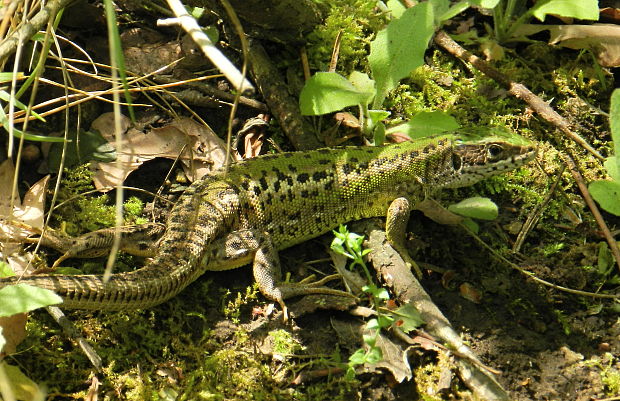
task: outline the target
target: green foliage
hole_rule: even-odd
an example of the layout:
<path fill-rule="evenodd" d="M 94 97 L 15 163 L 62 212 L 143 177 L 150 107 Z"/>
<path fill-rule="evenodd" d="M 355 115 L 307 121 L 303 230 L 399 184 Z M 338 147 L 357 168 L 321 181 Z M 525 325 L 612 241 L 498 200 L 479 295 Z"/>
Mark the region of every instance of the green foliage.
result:
<path fill-rule="evenodd" d="M 355 87 L 353 83 L 337 73 L 319 72 L 307 81 L 300 95 L 300 108 L 303 115 L 318 115 L 325 114 L 340 110 L 346 107 L 362 104 L 368 104 L 373 97 L 374 93 L 370 91 L 364 91 L 364 89 Z"/>
<path fill-rule="evenodd" d="M 292 355 L 299 352 L 303 350 L 303 348 L 299 341 L 288 331 L 283 329 L 279 329 L 268 332 L 269 336 L 273 341 L 273 350 L 277 353 L 283 355 Z"/>
<path fill-rule="evenodd" d="M 351 381 L 355 376 L 355 367 L 364 364 L 375 364 L 383 359 L 382 350 L 376 344 L 381 330 L 388 328 L 397 322 L 399 327 L 406 332 L 415 329 L 424 323 L 419 313 L 413 305 L 405 305 L 387 315 L 381 307 L 389 298 L 389 293 L 385 288 L 377 287 L 373 281 L 368 268 L 363 259 L 366 254 L 371 253 L 371 249 L 362 249 L 364 237 L 358 234 L 349 232 L 346 226 L 341 225 L 338 231 L 333 231 L 335 237 L 330 247 L 333 251 L 352 260 L 351 269 L 357 266 L 361 267 L 367 279 L 368 284 L 363 287 L 362 291 L 369 295 L 378 317 L 369 320 L 366 324 L 364 329 L 363 340 L 366 347 L 358 349 L 350 356 L 345 377 Z"/>
<path fill-rule="evenodd" d="M 0 317 L 11 316 L 20 313 L 25 313 L 35 309 L 51 305 L 62 303 L 62 299 L 52 291 L 24 284 L 16 284 L 0 289 Z"/>
<path fill-rule="evenodd" d="M 0 278 L 6 277 L 10 277 L 15 275 L 9 264 L 3 261 L 0 261 Z"/>
<path fill-rule="evenodd" d="M 432 4 L 427 2 L 418 4 L 406 10 L 401 17 L 392 21 L 385 29 L 380 31 L 371 43 L 371 49 L 368 59 L 374 78 L 377 83 L 377 93 L 373 105 L 375 109 L 381 107 L 388 92 L 395 88 L 399 81 L 408 75 L 411 71 L 424 63 L 424 53 L 435 29 L 434 22 L 434 12 Z"/>
<path fill-rule="evenodd" d="M 611 178 L 611 181 L 602 180 L 594 181 L 589 184 L 589 190 L 593 197 L 600 205 L 604 210 L 617 216 L 620 216 L 620 124 L 620 89 L 615 89 L 611 96 L 610 115 L 610 124 L 612 140 L 614 145 L 614 156 L 608 157 L 605 162 L 604 165 Z"/>
<path fill-rule="evenodd" d="M 430 135 L 438 134 L 442 132 L 453 131 L 459 128 L 460 126 L 455 119 L 446 113 L 439 111 L 421 111 L 414 115 L 408 122 L 390 127 L 387 131 L 388 134 L 397 132 L 402 133 L 413 139 L 421 138 Z"/>
<path fill-rule="evenodd" d="M 530 20 L 534 17 L 543 22 L 547 14 L 551 14 L 563 17 L 575 18 L 589 20 L 598 20 L 599 13 L 598 0 L 555 0 L 537 1 L 532 8 L 526 9 L 526 0 L 505 0 L 500 2 L 493 8 L 495 37 L 500 42 L 504 42 L 511 39 L 519 27 Z"/>
<path fill-rule="evenodd" d="M 83 131 L 78 134 L 75 130 L 68 133 L 68 142 L 64 156 L 64 167 L 69 168 L 93 160 L 103 162 L 110 162 L 116 160 L 116 155 L 115 148 L 97 132 Z M 48 159 L 48 166 L 53 170 L 59 170 L 60 164 L 63 153 L 63 143 L 56 143 L 51 146 Z"/>
<path fill-rule="evenodd" d="M 372 80 L 365 74 L 358 72 L 352 73 L 348 81 L 343 77 L 335 73 L 318 73 L 307 82 L 300 96 L 300 107 L 303 115 L 319 115 L 336 111 L 342 108 L 357 105 L 360 109 L 360 119 L 363 133 L 374 136 L 375 144 L 381 144 L 385 136 L 386 129 L 382 122 L 389 114 L 369 109 L 370 102 L 375 110 L 381 107 L 388 92 L 394 89 L 400 80 L 408 75 L 413 69 L 424 64 L 424 53 L 435 28 L 433 13 L 433 5 L 429 3 L 421 3 L 402 12 L 383 29 L 371 43 L 371 50 L 368 59 L 373 76 Z"/>
<path fill-rule="evenodd" d="M 74 168 L 65 170 L 58 194 L 58 200 L 64 204 L 54 213 L 55 224 L 64 226 L 64 230 L 68 235 L 76 236 L 103 228 L 114 226 L 115 222 L 115 207 L 111 204 L 108 194 L 95 197 L 91 197 L 84 194 L 93 190 L 92 174 L 87 165 L 81 165 Z M 125 224 L 141 224 L 146 222 L 145 218 L 141 217 L 145 205 L 138 197 L 129 197 L 124 204 Z"/>
<path fill-rule="evenodd" d="M 482 197 L 470 197 L 456 204 L 453 204 L 448 207 L 448 210 L 459 215 L 484 220 L 495 220 L 498 216 L 498 206 L 488 198 Z"/>
<path fill-rule="evenodd" d="M 340 48 L 337 69 L 347 75 L 355 69 L 364 71 L 367 66 L 366 61 L 368 44 L 372 35 L 385 24 L 386 14 L 379 14 L 373 11 L 376 6 L 375 2 L 366 0 L 331 0 L 325 3 L 325 8 L 330 8 L 328 15 L 323 24 L 319 25 L 308 37 L 308 54 L 311 67 L 320 71 L 326 71 L 328 67 L 336 37 L 340 36 Z"/>

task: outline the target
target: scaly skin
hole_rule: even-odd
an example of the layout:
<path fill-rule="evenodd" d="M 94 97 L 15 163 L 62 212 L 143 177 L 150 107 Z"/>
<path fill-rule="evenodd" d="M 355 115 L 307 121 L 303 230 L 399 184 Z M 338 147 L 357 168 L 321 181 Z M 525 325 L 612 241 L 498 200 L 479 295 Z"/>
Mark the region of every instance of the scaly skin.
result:
<path fill-rule="evenodd" d="M 66 308 L 114 310 L 150 307 L 170 299 L 205 272 L 232 269 L 253 261 L 254 275 L 263 294 L 284 306 L 283 299 L 300 294 L 341 292 L 324 287 L 319 283 L 297 285 L 279 282 L 280 268 L 277 251 L 319 236 L 346 222 L 374 216 L 388 216 L 388 228 L 399 225 L 399 231 L 404 231 L 404 223 L 392 224 L 402 219 L 417 202 L 441 188 L 467 186 L 487 177 L 511 170 L 531 160 L 536 152 L 534 145 L 519 136 L 498 131 L 464 131 L 382 147 L 352 147 L 263 156 L 234 164 L 226 171 L 220 170 L 192 184 L 179 199 L 169 216 L 165 232 L 159 243 L 153 259 L 142 268 L 133 272 L 114 274 L 106 284 L 99 275 L 41 275 L 24 277 L 19 282 L 53 290 L 62 297 Z M 0 288 L 18 282 L 15 277 L 0 279 Z M 392 237 L 403 233 L 391 233 Z"/>

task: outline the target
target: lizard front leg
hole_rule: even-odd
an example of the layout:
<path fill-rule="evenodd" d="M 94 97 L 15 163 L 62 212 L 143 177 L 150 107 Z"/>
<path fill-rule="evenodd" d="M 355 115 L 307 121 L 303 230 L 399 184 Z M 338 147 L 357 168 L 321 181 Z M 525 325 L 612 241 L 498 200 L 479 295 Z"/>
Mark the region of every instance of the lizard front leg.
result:
<path fill-rule="evenodd" d="M 387 212 L 386 223 L 386 236 L 394 249 L 400 254 L 403 259 L 414 271 L 420 280 L 422 277 L 422 273 L 418 265 L 410 256 L 405 245 L 406 227 L 410 216 L 411 208 L 409 201 L 406 198 L 402 197 L 394 200 L 390 205 Z"/>
<path fill-rule="evenodd" d="M 236 231 L 213 243 L 210 247 L 212 251 L 205 261 L 207 263 L 206 270 L 224 270 L 234 268 L 253 261 L 253 275 L 262 294 L 268 298 L 279 303 L 286 319 L 287 315 L 287 309 L 284 300 L 295 296 L 314 294 L 325 294 L 352 297 L 350 293 L 325 287 L 323 284 L 339 275 L 329 276 L 319 281 L 292 283 L 282 281 L 281 267 L 278 253 L 268 233 L 261 232 L 247 229 Z"/>

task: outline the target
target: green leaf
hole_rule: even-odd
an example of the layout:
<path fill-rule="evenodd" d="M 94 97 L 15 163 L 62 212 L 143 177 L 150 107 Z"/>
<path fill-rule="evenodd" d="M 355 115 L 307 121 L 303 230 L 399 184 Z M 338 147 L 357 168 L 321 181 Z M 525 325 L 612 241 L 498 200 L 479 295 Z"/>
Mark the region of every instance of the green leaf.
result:
<path fill-rule="evenodd" d="M 8 104 L 10 100 L 10 95 L 8 92 L 4 91 L 0 91 L 0 99 L 6 101 Z M 15 106 L 19 109 L 25 111 L 27 110 L 27 106 L 18 100 L 16 98 L 14 101 Z M 36 118 L 41 121 L 46 122 L 46 121 L 42 116 L 35 112 L 31 110 L 30 112 L 32 116 Z"/>
<path fill-rule="evenodd" d="M 382 145 L 385 141 L 386 135 L 386 129 L 384 124 L 380 122 L 375 128 L 373 132 L 373 138 L 374 144 L 378 146 Z"/>
<path fill-rule="evenodd" d="M 607 172 L 611 177 L 614 181 L 616 181 L 620 182 L 620 168 L 619 161 L 620 163 L 620 158 L 619 158 L 615 156 L 612 156 L 605 159 L 604 166 Z"/>
<path fill-rule="evenodd" d="M 466 227 L 472 232 L 475 234 L 478 234 L 479 232 L 479 226 L 475 221 L 470 218 L 467 218 L 463 220 L 461 224 Z"/>
<path fill-rule="evenodd" d="M 373 96 L 376 91 L 375 86 L 375 81 L 366 74 L 358 71 L 353 71 L 350 75 L 348 79 L 351 84 L 361 93 L 373 94 Z M 364 104 L 370 103 L 370 97 Z"/>
<path fill-rule="evenodd" d="M 460 202 L 449 206 L 448 210 L 459 215 L 484 220 L 493 220 L 497 218 L 498 214 L 498 206 L 488 198 L 482 197 L 471 197 Z"/>
<path fill-rule="evenodd" d="M 22 372 L 18 366 L 10 365 L 5 362 L 0 362 L 0 369 L 4 369 L 4 375 L 7 379 L 6 382 L 10 388 L 15 399 L 22 400 L 41 400 L 46 398 L 43 392 L 35 382 L 30 379 Z"/>
<path fill-rule="evenodd" d="M 620 182 L 612 181 L 598 180 L 590 183 L 588 188 L 592 196 L 604 210 L 617 216 L 620 216 Z"/>
<path fill-rule="evenodd" d="M 370 92 L 361 91 L 345 78 L 336 73 L 324 72 L 318 72 L 305 83 L 300 95 L 300 107 L 302 115 L 321 115 L 337 111 L 346 107 L 368 103 L 374 94 Z"/>
<path fill-rule="evenodd" d="M 606 242 L 600 242 L 598 249 L 597 268 L 598 272 L 602 275 L 607 275 L 615 265 L 614 264 L 614 258 Z"/>
<path fill-rule="evenodd" d="M 378 347 L 371 347 L 369 351 L 366 355 L 365 361 L 369 364 L 375 364 L 381 361 L 383 358 L 381 349 Z"/>
<path fill-rule="evenodd" d="M 366 323 L 365 328 L 367 330 L 380 330 L 380 328 L 381 328 L 377 319 L 376 318 L 372 318 L 374 319 L 371 319 Z"/>
<path fill-rule="evenodd" d="M 448 9 L 439 11 L 436 7 L 435 10 L 435 14 L 441 14 L 437 17 L 437 21 L 441 23 L 452 18 L 468 9 L 471 5 L 472 1 L 463 0 L 456 3 Z"/>
<path fill-rule="evenodd" d="M 11 316 L 20 313 L 24 313 L 39 308 L 62 303 L 62 299 L 52 291 L 24 284 L 15 284 L 0 289 L 0 317 L 5 316 Z"/>
<path fill-rule="evenodd" d="M 616 156 L 615 160 L 616 166 L 615 171 L 616 173 L 620 171 L 620 89 L 615 89 L 612 94 L 610 101 L 610 124 L 612 140 L 614 144 L 614 155 Z M 615 176 L 611 173 L 610 169 L 606 166 L 609 173 L 616 180 L 620 180 L 617 174 Z"/>
<path fill-rule="evenodd" d="M 365 361 L 365 351 L 362 349 L 358 349 L 351 355 L 349 359 L 349 363 L 355 365 L 360 365 L 364 363 Z"/>
<path fill-rule="evenodd" d="M 391 326 L 394 321 L 394 320 L 391 316 L 383 314 L 379 314 L 377 320 L 380 327 L 381 328 L 387 328 Z"/>
<path fill-rule="evenodd" d="M 546 14 L 553 14 L 564 17 L 569 17 L 588 20 L 598 20 L 599 14 L 598 0 L 550 0 L 548 1 L 538 1 L 530 11 L 535 17 L 541 21 L 544 21 Z"/>
<path fill-rule="evenodd" d="M 0 277 L 8 277 L 15 276 L 15 274 L 9 265 L 9 264 L 6 263 L 2 261 L 0 261 Z"/>
<path fill-rule="evenodd" d="M 424 53 L 435 30 L 433 8 L 430 3 L 426 2 L 407 9 L 400 18 L 394 20 L 384 29 L 378 33 L 376 38 L 371 43 L 371 49 L 368 59 L 373 77 L 376 82 L 377 92 L 373 105 L 374 109 L 380 109 L 387 93 L 395 87 L 401 79 L 409 75 L 412 70 L 424 64 Z"/>
<path fill-rule="evenodd" d="M 391 127 L 387 131 L 388 134 L 397 132 L 405 134 L 412 139 L 416 139 L 431 136 L 442 132 L 453 131 L 459 128 L 460 126 L 454 118 L 446 113 L 441 111 L 433 111 L 431 112 L 423 111 L 416 114 L 406 123 Z"/>
<path fill-rule="evenodd" d="M 116 160 L 116 153 L 113 146 L 97 132 L 83 131 L 78 135 L 75 131 L 71 131 L 68 137 L 71 141 L 68 145 L 66 151 L 64 168 L 71 167 L 92 160 L 96 160 L 102 162 L 110 162 Z M 48 164 L 51 170 L 55 170 L 59 168 L 61 159 L 63 146 L 60 144 L 53 144 L 50 149 Z"/>
<path fill-rule="evenodd" d="M 0 72 L 0 83 L 8 83 L 12 81 L 13 79 L 14 73 L 12 72 Z M 16 80 L 21 80 L 25 78 L 27 76 L 22 72 L 17 72 L 16 75 L 17 75 Z"/>
<path fill-rule="evenodd" d="M 363 335 L 363 339 L 364 343 L 371 347 L 375 346 L 377 338 L 377 334 L 378 333 L 374 332 L 371 334 L 365 334 Z"/>
<path fill-rule="evenodd" d="M 501 0 L 469 0 L 469 1 L 472 5 L 476 5 L 482 8 L 491 9 L 495 7 L 499 2 Z"/>
<path fill-rule="evenodd" d="M 425 322 L 421 316 L 420 312 L 410 303 L 408 303 L 395 310 L 394 313 L 395 318 L 400 320 L 400 323 L 398 327 L 406 333 L 416 329 L 424 324 Z"/>
<path fill-rule="evenodd" d="M 390 299 L 389 293 L 385 288 L 381 287 L 382 288 L 378 288 L 375 294 L 374 294 L 377 299 L 383 300 L 385 301 Z"/>
<path fill-rule="evenodd" d="M 400 18 L 407 8 L 398 0 L 388 0 L 387 2 L 387 6 L 390 11 L 391 11 L 393 18 Z"/>

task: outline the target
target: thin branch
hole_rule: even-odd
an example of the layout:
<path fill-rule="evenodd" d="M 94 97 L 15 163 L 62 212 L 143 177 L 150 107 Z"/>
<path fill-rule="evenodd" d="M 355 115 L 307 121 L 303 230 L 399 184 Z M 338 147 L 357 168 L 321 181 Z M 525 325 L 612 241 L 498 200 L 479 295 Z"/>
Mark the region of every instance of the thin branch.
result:
<path fill-rule="evenodd" d="M 21 25 L 21 27 L 14 31 L 5 39 L 0 44 L 0 64 L 5 62 L 8 57 L 16 51 L 18 44 L 23 44 L 42 28 L 50 19 L 55 17 L 56 13 L 74 0 L 51 0 L 31 19 Z"/>
<path fill-rule="evenodd" d="M 451 38 L 444 31 L 439 31 L 435 37 L 434 42 L 453 55 L 471 64 L 486 75 L 502 85 L 514 96 L 522 99 L 542 117 L 547 121 L 561 130 L 565 135 L 569 137 L 597 158 L 604 161 L 604 157 L 598 153 L 595 149 L 582 138 L 570 129 L 568 121 L 555 111 L 549 104 L 533 93 L 528 88 L 521 84 L 513 81 L 509 78 L 483 60 L 463 48 Z"/>
<path fill-rule="evenodd" d="M 208 59 L 222 72 L 235 88 L 235 89 L 243 94 L 250 94 L 255 92 L 254 88 L 247 79 L 243 75 L 224 55 L 211 41 L 203 31 L 197 22 L 187 11 L 184 5 L 178 0 L 167 0 L 169 6 L 177 18 L 173 18 L 162 20 L 158 20 L 158 26 L 164 26 L 179 25 L 190 35 L 193 40 L 200 48 Z"/>

